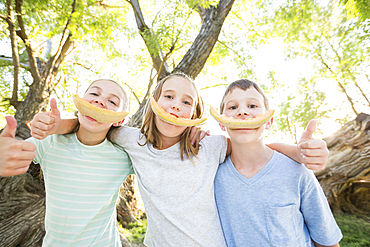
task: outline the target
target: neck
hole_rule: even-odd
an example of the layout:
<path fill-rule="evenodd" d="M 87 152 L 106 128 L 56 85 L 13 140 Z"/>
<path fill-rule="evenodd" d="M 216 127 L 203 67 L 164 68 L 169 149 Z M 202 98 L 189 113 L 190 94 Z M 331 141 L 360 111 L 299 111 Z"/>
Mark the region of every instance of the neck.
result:
<path fill-rule="evenodd" d="M 161 150 L 166 149 L 174 145 L 180 141 L 180 137 L 166 137 L 162 135 L 160 135 L 161 140 L 162 144 L 161 148 L 160 148 Z"/>
<path fill-rule="evenodd" d="M 88 131 L 81 126 L 80 126 L 79 130 L 76 133 L 76 135 L 79 141 L 85 145 L 94 146 L 92 145 L 97 145 L 103 142 L 105 139 L 108 132 L 108 130 L 105 132 L 92 133 Z"/>
<path fill-rule="evenodd" d="M 269 148 L 264 144 L 262 140 L 257 141 L 252 143 L 243 144 L 243 145 L 231 141 L 232 148 L 232 152 L 230 157 L 236 169 L 243 175 L 248 178 L 250 178 L 257 174 L 269 161 L 273 154 L 273 150 Z"/>

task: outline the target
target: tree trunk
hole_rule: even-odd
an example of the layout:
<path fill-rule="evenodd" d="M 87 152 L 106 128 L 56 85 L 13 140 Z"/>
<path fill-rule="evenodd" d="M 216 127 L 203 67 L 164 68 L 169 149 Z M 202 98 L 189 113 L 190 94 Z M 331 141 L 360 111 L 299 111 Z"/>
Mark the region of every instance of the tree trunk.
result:
<path fill-rule="evenodd" d="M 325 169 L 315 173 L 323 189 L 331 207 L 334 212 L 363 213 L 369 215 L 370 211 L 370 115 L 361 112 L 355 120 L 347 123 L 339 130 L 331 136 L 324 139 L 327 143 L 328 148 L 330 152 L 327 164 Z"/>
<path fill-rule="evenodd" d="M 4 178 L 0 177 L 0 240 L 1 246 L 13 247 L 14 246 L 41 246 L 45 232 L 44 228 L 45 206 L 45 195 L 44 188 L 42 184 L 42 179 L 35 178 L 31 174 L 39 174 L 39 166 L 32 164 L 28 173 L 16 176 Z"/>

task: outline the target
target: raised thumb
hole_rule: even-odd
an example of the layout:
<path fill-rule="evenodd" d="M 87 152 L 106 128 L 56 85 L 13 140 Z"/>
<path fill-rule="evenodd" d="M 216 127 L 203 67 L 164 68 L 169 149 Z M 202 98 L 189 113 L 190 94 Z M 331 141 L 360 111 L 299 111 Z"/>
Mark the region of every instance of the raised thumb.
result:
<path fill-rule="evenodd" d="M 17 123 L 15 118 L 11 116 L 6 116 L 5 119 L 6 117 L 7 124 L 3 130 L 0 136 L 3 137 L 8 137 L 15 138 L 15 134 L 17 126 Z"/>
<path fill-rule="evenodd" d="M 314 119 L 312 119 L 308 124 L 305 131 L 303 132 L 300 140 L 299 143 L 305 142 L 306 141 L 312 139 L 312 137 L 317 125 L 317 121 Z"/>
<path fill-rule="evenodd" d="M 60 116 L 60 113 L 57 107 L 56 99 L 54 98 L 53 98 L 50 100 L 51 114 L 55 116 Z"/>

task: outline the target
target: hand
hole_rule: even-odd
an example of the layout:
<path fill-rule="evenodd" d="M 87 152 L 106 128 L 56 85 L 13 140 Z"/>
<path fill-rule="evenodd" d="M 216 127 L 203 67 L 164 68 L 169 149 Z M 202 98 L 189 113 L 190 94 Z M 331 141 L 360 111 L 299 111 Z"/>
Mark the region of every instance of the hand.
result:
<path fill-rule="evenodd" d="M 329 150 L 327 149 L 326 142 L 322 140 L 318 139 L 312 139 L 312 135 L 316 128 L 317 122 L 316 120 L 311 120 L 308 124 L 306 129 L 303 133 L 299 142 L 298 143 L 298 151 L 301 157 L 303 163 L 308 169 L 313 170 L 324 170 L 326 162 L 329 154 Z"/>
<path fill-rule="evenodd" d="M 191 141 L 191 145 L 193 145 L 197 142 L 199 143 L 205 136 L 210 134 L 210 133 L 209 129 L 208 131 L 201 130 L 201 128 L 196 126 L 192 126 L 191 129 L 189 137 L 190 141 Z"/>
<path fill-rule="evenodd" d="M 15 132 L 17 127 L 17 123 L 14 117 L 8 116 L 4 118 L 6 118 L 7 124 L 4 129 L 0 136 L 0 176 L 4 177 L 22 174 L 28 171 L 29 166 L 32 161 L 36 156 L 35 149 L 36 151 L 36 146 L 32 143 L 26 141 L 20 140 L 15 139 Z"/>
<path fill-rule="evenodd" d="M 61 122 L 59 109 L 58 111 L 56 100 L 53 97 L 50 101 L 51 112 L 45 112 L 36 114 L 32 121 L 31 120 L 30 125 L 31 135 L 35 138 L 41 140 L 45 138 L 49 135 L 51 135 L 55 133 L 58 129 Z"/>

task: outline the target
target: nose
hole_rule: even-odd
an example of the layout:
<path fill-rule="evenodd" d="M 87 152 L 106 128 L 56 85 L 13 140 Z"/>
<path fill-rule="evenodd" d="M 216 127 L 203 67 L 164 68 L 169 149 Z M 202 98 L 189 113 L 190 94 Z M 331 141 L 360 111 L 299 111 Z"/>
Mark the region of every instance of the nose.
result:
<path fill-rule="evenodd" d="M 236 115 L 239 117 L 251 116 L 249 115 L 251 114 L 245 111 L 241 112 L 240 112 Z"/>
<path fill-rule="evenodd" d="M 171 110 L 172 109 L 176 111 L 180 111 L 180 108 L 178 104 L 175 104 L 171 106 Z"/>
<path fill-rule="evenodd" d="M 105 104 L 103 103 L 104 102 L 98 99 L 96 99 L 92 101 L 94 102 L 94 103 L 99 106 L 103 108 L 105 108 Z"/>

